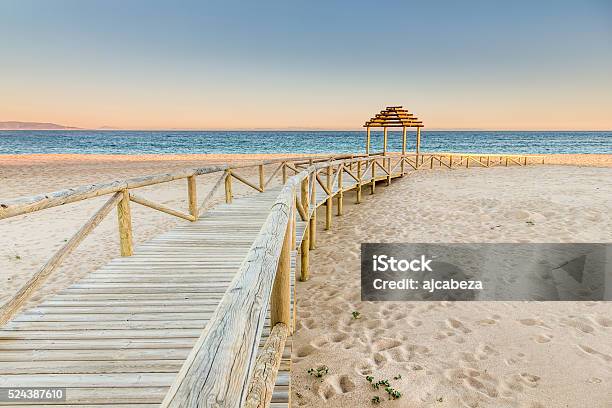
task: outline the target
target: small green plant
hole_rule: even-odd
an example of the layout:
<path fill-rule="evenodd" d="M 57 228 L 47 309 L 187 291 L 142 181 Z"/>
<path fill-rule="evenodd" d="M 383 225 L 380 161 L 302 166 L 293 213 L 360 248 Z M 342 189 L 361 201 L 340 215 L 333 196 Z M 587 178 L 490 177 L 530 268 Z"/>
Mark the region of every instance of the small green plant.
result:
<path fill-rule="evenodd" d="M 401 374 L 396 375 L 398 376 L 393 377 L 394 380 L 400 380 L 402 378 Z"/>
<path fill-rule="evenodd" d="M 388 380 L 381 380 L 377 382 L 373 382 L 373 377 L 371 377 L 372 379 L 371 384 L 374 389 L 378 389 L 381 387 L 379 386 L 384 386 L 388 387 L 390 385 Z"/>
<path fill-rule="evenodd" d="M 366 376 L 366 380 L 371 383 L 373 382 L 374 378 L 371 376 Z"/>
<path fill-rule="evenodd" d="M 392 388 L 392 387 L 389 386 L 385 388 L 385 390 L 389 395 L 389 399 L 399 399 L 401 396 L 401 392 Z"/>
<path fill-rule="evenodd" d="M 440 397 L 436 399 L 436 401 L 441 403 L 442 401 L 443 403 L 443 397 Z"/>
<path fill-rule="evenodd" d="M 358 311 L 353 311 L 352 314 L 353 319 L 359 319 L 361 317 L 361 313 Z"/>
<path fill-rule="evenodd" d="M 375 404 L 380 404 L 381 400 L 379 396 L 374 396 L 371 400 L 372 403 Z"/>
<path fill-rule="evenodd" d="M 535 225 L 535 222 L 529 220 L 525 222 L 527 223 L 527 224 L 531 226 Z"/>
<path fill-rule="evenodd" d="M 308 374 L 315 376 L 317 378 L 321 378 L 325 375 L 329 373 L 329 369 L 327 366 L 323 365 L 324 366 L 320 366 L 315 369 L 311 368 L 307 370 Z"/>

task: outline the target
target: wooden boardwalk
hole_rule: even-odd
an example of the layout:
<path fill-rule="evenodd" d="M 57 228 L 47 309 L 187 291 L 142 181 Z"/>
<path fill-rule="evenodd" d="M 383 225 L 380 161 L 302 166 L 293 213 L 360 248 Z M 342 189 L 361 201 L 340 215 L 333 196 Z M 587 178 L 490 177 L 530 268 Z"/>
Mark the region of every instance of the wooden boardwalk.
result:
<path fill-rule="evenodd" d="M 0 387 L 55 386 L 68 388 L 66 406 L 158 407 L 234 276 L 260 230 L 280 189 L 273 189 L 254 196 L 237 199 L 231 204 L 223 204 L 203 215 L 199 221 L 180 226 L 136 248 L 134 256 L 118 258 L 35 307 L 18 315 L 0 331 Z M 272 403 L 275 407 L 288 406 L 291 344 L 288 340 L 277 380 Z M 266 324 L 262 345 L 270 328 Z"/>
<path fill-rule="evenodd" d="M 282 162 L 270 178 L 282 169 L 285 186 L 264 190 L 263 164 L 259 164 L 259 185 L 251 183 L 226 166 L 195 169 L 176 174 L 166 174 L 77 188 L 0 203 L 0 219 L 112 193 L 112 197 L 12 300 L 0 308 L 0 321 L 8 322 L 0 331 L 0 387 L 67 387 L 67 401 L 21 406 L 146 407 L 203 406 L 213 398 L 227 406 L 238 406 L 246 400 L 249 407 L 264 407 L 271 394 L 271 407 L 290 406 L 291 326 L 295 324 L 295 278 L 299 269 L 301 279 L 308 280 L 308 252 L 316 246 L 317 207 L 326 206 L 325 219 L 318 223 L 331 227 L 332 212 L 340 215 L 345 192 L 356 189 L 358 202 L 375 191 L 376 183 L 393 184 L 392 179 L 416 170 L 435 167 L 527 165 L 527 156 L 492 156 L 443 154 L 420 157 L 399 156 L 394 159 L 387 156 L 321 159 L 315 166 L 311 160 L 298 163 Z M 118 209 L 121 256 L 31 309 L 18 312 L 21 305 L 60 262 L 116 204 Z M 147 242 L 132 251 L 129 200 L 191 221 Z M 130 190 L 186 177 L 188 184 L 190 214 L 185 214 L 141 198 Z M 224 171 L 211 193 L 225 181 L 226 202 L 198 217 L 195 189 L 195 176 Z M 232 177 L 261 192 L 252 196 L 232 199 Z M 288 169 L 297 174 L 287 180 Z M 256 351 L 269 344 L 264 354 Z M 271 336 L 271 314 L 275 323 Z"/>

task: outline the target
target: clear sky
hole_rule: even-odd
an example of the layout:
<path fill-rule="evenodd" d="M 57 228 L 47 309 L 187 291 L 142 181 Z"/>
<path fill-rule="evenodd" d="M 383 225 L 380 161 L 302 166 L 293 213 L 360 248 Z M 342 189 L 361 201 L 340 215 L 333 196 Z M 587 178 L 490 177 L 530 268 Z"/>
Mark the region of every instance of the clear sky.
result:
<path fill-rule="evenodd" d="M 226 129 L 249 128 L 294 128 L 359 129 L 363 122 L 386 105 L 403 105 L 418 115 L 429 129 L 559 129 L 612 130 L 612 0 L 542 1 L 288 1 L 96 1 L 0 0 L 0 120 L 52 122 L 81 127 L 107 126 L 137 129 L 168 128 Z"/>

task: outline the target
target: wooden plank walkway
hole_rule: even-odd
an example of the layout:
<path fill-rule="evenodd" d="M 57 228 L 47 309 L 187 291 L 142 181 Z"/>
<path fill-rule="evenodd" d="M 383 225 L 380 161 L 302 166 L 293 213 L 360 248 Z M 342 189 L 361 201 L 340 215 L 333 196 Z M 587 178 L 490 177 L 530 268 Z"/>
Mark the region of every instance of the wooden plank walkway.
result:
<path fill-rule="evenodd" d="M 148 407 L 159 406 L 179 370 L 233 278 L 265 220 L 280 190 L 273 189 L 253 196 L 235 199 L 233 203 L 220 205 L 204 214 L 199 221 L 182 225 L 139 246 L 132 257 L 118 258 L 35 307 L 19 314 L 0 331 L 0 387 L 54 386 L 67 388 L 67 401 L 60 406 Z M 286 345 L 272 400 L 272 407 L 288 407 L 291 339 Z M 265 342 L 269 331 L 268 322 L 260 345 Z M 293 262 L 295 271 L 295 252 Z"/>
<path fill-rule="evenodd" d="M 0 330 L 0 387 L 67 387 L 67 400 L 54 406 L 111 407 L 152 407 L 160 404 L 237 273 L 281 191 L 279 187 L 248 197 L 235 199 L 232 204 L 223 204 L 207 212 L 198 221 L 182 225 L 138 247 L 133 256 L 116 259 L 33 308 L 18 314 Z M 328 176 L 322 166 L 311 195 L 307 190 L 310 211 L 326 202 L 328 189 L 334 197 L 357 186 L 356 177 L 361 173 L 363 199 L 372 192 L 371 177 L 375 174 L 377 183 L 389 183 L 401 170 L 396 161 L 385 169 L 371 162 L 360 167 L 349 164 L 341 171 Z M 291 337 L 286 343 L 272 398 L 272 408 L 290 406 Z M 462 155 L 458 164 L 488 166 L 527 163 L 527 158 L 487 157 L 484 164 L 480 158 Z M 452 156 L 430 157 L 417 166 L 415 160 L 406 162 L 406 169 L 434 168 L 434 163 L 451 168 Z M 297 219 L 295 248 L 299 248 L 308 222 Z M 17 215 L 19 206 L 28 208 L 34 204 L 27 202 L 3 206 Z M 295 285 L 296 252 L 292 251 L 291 285 Z M 264 344 L 270 332 L 269 315 L 259 347 Z M 308 259 L 308 244 L 304 242 L 304 260 Z M 44 403 L 23 406 L 37 407 L 53 405 Z M 285 190 L 283 201 L 292 201 Z M 102 186 L 117 194 L 115 187 Z M 339 204 L 334 198 L 333 209 Z M 133 180 L 136 186 L 143 181 Z M 290 293 L 294 301 L 293 286 Z"/>

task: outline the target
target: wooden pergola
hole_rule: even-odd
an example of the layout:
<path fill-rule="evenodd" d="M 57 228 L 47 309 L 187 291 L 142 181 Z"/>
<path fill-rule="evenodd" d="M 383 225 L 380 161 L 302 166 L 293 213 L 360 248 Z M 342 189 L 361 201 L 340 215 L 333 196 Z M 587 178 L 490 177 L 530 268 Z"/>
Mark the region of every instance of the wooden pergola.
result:
<path fill-rule="evenodd" d="M 388 128 L 402 128 L 402 155 L 406 154 L 406 128 L 415 127 L 417 131 L 416 136 L 416 155 L 418 156 L 420 152 L 420 134 L 421 128 L 425 125 L 416 116 L 401 106 L 388 106 L 369 120 L 365 122 L 366 134 L 366 154 L 370 156 L 370 136 L 371 128 L 376 127 L 382 127 L 384 136 L 383 147 L 383 155 L 387 155 L 387 150 Z"/>

